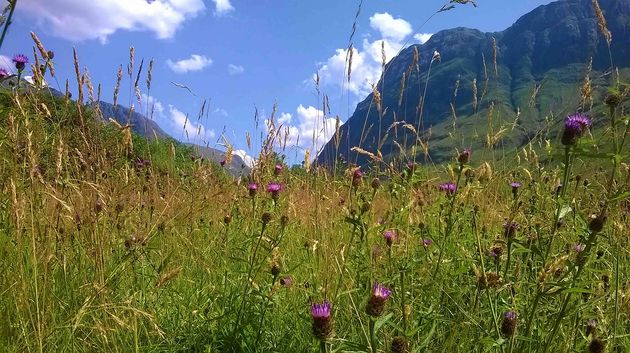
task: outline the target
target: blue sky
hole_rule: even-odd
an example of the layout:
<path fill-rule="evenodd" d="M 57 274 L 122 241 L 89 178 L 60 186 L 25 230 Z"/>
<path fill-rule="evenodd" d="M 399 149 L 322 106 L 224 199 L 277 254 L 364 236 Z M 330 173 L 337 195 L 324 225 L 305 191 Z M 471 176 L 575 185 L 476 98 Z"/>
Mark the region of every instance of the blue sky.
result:
<path fill-rule="evenodd" d="M 32 59 L 32 42 L 29 32 L 34 31 L 48 49 L 54 50 L 57 80 L 48 79 L 50 85 L 63 91 L 66 79 L 70 80 L 72 91 L 77 92 L 71 49 L 76 47 L 82 68 L 87 68 L 93 83 L 102 85 L 102 99 L 112 102 L 117 70 L 121 64 L 125 73 L 131 45 L 135 48 L 136 69 L 141 58 L 145 59 L 144 83 L 148 61 L 154 58 L 153 83 L 150 93 L 143 84 L 141 103 L 129 95 L 130 79 L 124 76 L 119 101 L 123 105 L 133 104 L 138 111 L 146 111 L 147 104 L 154 106 L 153 118 L 166 131 L 178 139 L 220 148 L 222 135 L 242 154 L 255 155 L 273 107 L 277 102 L 276 126 L 280 127 L 289 160 L 302 160 L 306 149 L 317 150 L 334 131 L 335 115 L 344 122 L 354 110 L 354 105 L 365 97 L 371 84 L 379 79 L 381 40 L 385 45 L 388 61 L 403 47 L 423 41 L 440 30 L 460 26 L 500 32 L 521 16 L 550 0 L 476 0 L 478 7 L 459 5 L 453 10 L 438 14 L 421 26 L 434 13 L 449 0 L 364 0 L 353 39 L 354 53 L 351 83 L 347 84 L 344 79 L 346 50 L 360 0 L 18 0 L 17 14 L 1 53 L 0 66 L 15 53 L 25 53 Z M 329 96 L 331 113 L 325 117 L 321 110 L 323 93 Z M 198 114 L 205 99 L 209 102 L 208 115 L 199 119 Z M 313 85 L 313 74 L 320 74 L 320 96 Z M 251 134 L 252 148 L 248 148 L 245 133 Z M 253 118 L 257 107 L 259 115 L 258 127 Z M 187 85 L 194 94 L 172 83 Z"/>

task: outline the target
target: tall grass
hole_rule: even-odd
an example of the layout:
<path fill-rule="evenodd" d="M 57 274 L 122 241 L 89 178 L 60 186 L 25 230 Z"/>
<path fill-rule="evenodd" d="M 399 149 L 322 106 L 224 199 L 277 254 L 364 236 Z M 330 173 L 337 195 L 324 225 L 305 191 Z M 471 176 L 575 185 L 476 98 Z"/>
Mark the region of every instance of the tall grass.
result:
<path fill-rule="evenodd" d="M 630 211 L 627 86 L 615 82 L 604 102 L 590 114 L 597 129 L 576 139 L 575 144 L 562 144 L 560 136 L 542 149 L 532 143 L 503 162 L 484 161 L 476 151 L 454 152 L 450 164 L 398 167 L 380 162 L 378 169 L 351 168 L 338 175 L 321 168 L 292 171 L 279 163 L 272 147 L 282 138 L 280 130 L 271 128 L 258 163 L 247 180 L 232 180 L 219 165 L 193 156 L 192 150 L 175 142 L 147 139 L 131 134 L 129 126 L 107 124 L 97 109 L 83 103 L 83 90 L 90 78 L 81 71 L 75 54 L 79 101 L 56 97 L 44 88 L 1 89 L 0 99 L 0 351 L 77 352 L 147 351 L 268 352 L 472 352 L 599 352 L 604 345 L 611 352 L 630 352 L 630 308 L 628 215 Z M 330 317 L 313 321 L 312 304 L 331 303 Z M 130 93 L 139 97 L 139 69 Z M 128 66 L 129 81 L 134 80 L 133 63 Z M 118 70 L 117 93 L 123 76 Z"/>

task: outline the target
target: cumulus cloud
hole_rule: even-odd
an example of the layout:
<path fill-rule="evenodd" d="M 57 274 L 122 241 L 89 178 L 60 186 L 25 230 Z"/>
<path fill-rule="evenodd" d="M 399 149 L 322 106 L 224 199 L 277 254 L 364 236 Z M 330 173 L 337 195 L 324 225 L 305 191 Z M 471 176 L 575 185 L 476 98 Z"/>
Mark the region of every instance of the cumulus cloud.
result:
<path fill-rule="evenodd" d="M 216 137 L 215 131 L 211 129 L 206 129 L 204 125 L 199 121 L 191 120 L 188 116 L 173 105 L 166 106 L 161 102 L 153 97 L 142 93 L 142 98 L 141 111 L 147 111 L 148 106 L 149 115 L 157 124 L 174 137 L 189 142 L 204 143 Z"/>
<path fill-rule="evenodd" d="M 230 0 L 212 0 L 215 4 L 215 14 L 219 16 L 224 15 L 234 10 L 234 7 L 231 5 Z"/>
<path fill-rule="evenodd" d="M 326 117 L 323 111 L 311 106 L 298 105 L 295 116 L 289 113 L 281 113 L 276 120 L 276 127 L 280 132 L 278 141 L 276 141 L 278 147 L 285 148 L 297 147 L 306 150 L 310 150 L 311 157 L 315 157 L 317 153 L 330 139 L 334 135 L 336 122 L 336 118 Z M 267 121 L 267 126 L 269 129 L 269 121 Z"/>
<path fill-rule="evenodd" d="M 105 42 L 109 36 L 119 30 L 140 30 L 153 32 L 160 39 L 172 38 L 185 21 L 198 15 L 205 9 L 203 0 L 91 0 L 87 1 L 71 0 L 22 0 L 17 8 L 18 11 L 34 19 L 42 27 L 50 31 L 56 36 L 75 41 L 98 39 Z"/>
<path fill-rule="evenodd" d="M 420 44 L 424 44 L 425 43 L 430 39 L 433 34 L 434 33 L 418 33 L 414 34 L 414 39 L 416 39 Z"/>
<path fill-rule="evenodd" d="M 243 66 L 240 65 L 230 64 L 228 66 L 228 73 L 231 75 L 236 75 L 244 73 L 245 70 Z"/>
<path fill-rule="evenodd" d="M 233 150 L 233 154 L 239 156 L 244 162 L 247 166 L 251 168 L 255 166 L 256 161 L 255 160 L 252 156 L 248 155 L 246 151 L 241 149 Z"/>
<path fill-rule="evenodd" d="M 379 31 L 382 37 L 390 39 L 394 41 L 400 42 L 412 32 L 412 27 L 408 22 L 401 18 L 395 19 L 388 13 L 376 13 L 370 17 L 370 26 L 374 29 Z"/>
<path fill-rule="evenodd" d="M 377 13 L 370 17 L 370 24 L 373 29 L 379 32 L 381 39 L 372 40 L 364 39 L 359 49 L 353 46 L 351 74 L 350 81 L 347 80 L 347 65 L 349 53 L 347 49 L 337 49 L 335 54 L 322 63 L 319 68 L 320 84 L 324 86 L 335 86 L 346 89 L 358 97 L 363 98 L 372 92 L 372 85 L 377 83 L 381 75 L 383 59 L 382 53 L 385 52 L 385 62 L 391 60 L 402 48 L 406 39 L 412 32 L 412 27 L 408 22 L 400 18 L 396 19 L 387 13 Z"/>
<path fill-rule="evenodd" d="M 186 73 L 192 71 L 199 71 L 212 64 L 213 60 L 203 55 L 194 54 L 189 58 L 176 61 L 173 61 L 170 59 L 167 60 L 167 64 L 171 70 L 177 73 Z"/>
<path fill-rule="evenodd" d="M 227 111 L 225 109 L 221 108 L 217 108 L 213 110 L 213 114 L 216 114 L 221 116 L 226 117 L 229 115 Z"/>

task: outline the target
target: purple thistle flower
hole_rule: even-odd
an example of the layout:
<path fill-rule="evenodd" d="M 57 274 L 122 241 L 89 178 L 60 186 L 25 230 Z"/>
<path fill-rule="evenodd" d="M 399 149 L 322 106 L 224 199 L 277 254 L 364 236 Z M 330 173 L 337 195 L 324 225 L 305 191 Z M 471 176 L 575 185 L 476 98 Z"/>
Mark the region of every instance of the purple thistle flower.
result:
<path fill-rule="evenodd" d="M 314 336 L 320 340 L 324 340 L 330 337 L 332 333 L 331 310 L 331 305 L 327 300 L 322 303 L 313 303 L 311 306 L 311 313 L 313 321 L 312 329 L 313 329 Z"/>
<path fill-rule="evenodd" d="M 459 154 L 458 158 L 458 162 L 461 164 L 464 164 L 468 162 L 472 152 L 470 148 L 466 148 Z"/>
<path fill-rule="evenodd" d="M 258 184 L 254 182 L 248 184 L 248 189 L 249 195 L 250 197 L 254 197 L 257 193 L 258 189 Z"/>
<path fill-rule="evenodd" d="M 564 128 L 561 143 L 567 146 L 571 145 L 575 145 L 577 141 L 583 134 L 586 130 L 592 124 L 590 119 L 586 116 L 580 113 L 576 113 L 567 117 L 564 122 Z"/>
<path fill-rule="evenodd" d="M 331 305 L 328 301 L 324 301 L 324 302 L 320 304 L 318 303 L 313 303 L 311 306 L 311 314 L 314 319 L 316 319 L 329 318 L 331 313 Z"/>
<path fill-rule="evenodd" d="M 352 184 L 354 187 L 358 187 L 360 184 L 363 178 L 364 173 L 359 169 L 361 168 L 357 168 L 353 171 L 352 178 Z"/>
<path fill-rule="evenodd" d="M 501 332 L 504 337 L 508 338 L 513 336 L 515 332 L 517 323 L 517 313 L 513 311 L 509 311 L 505 312 L 503 320 L 501 326 Z"/>
<path fill-rule="evenodd" d="M 387 300 L 388 300 L 392 293 L 390 289 L 375 281 L 371 293 L 369 300 L 366 307 L 366 313 L 371 316 L 376 317 L 381 316 L 384 310 L 385 304 Z"/>
<path fill-rule="evenodd" d="M 505 232 L 505 234 L 507 238 L 512 238 L 520 227 L 520 225 L 515 221 L 506 221 L 503 225 Z"/>
<path fill-rule="evenodd" d="M 512 188 L 512 192 L 514 197 L 516 197 L 518 194 L 518 190 L 522 185 L 522 183 L 518 182 L 511 182 L 510 185 Z"/>
<path fill-rule="evenodd" d="M 439 185 L 439 190 L 443 191 L 445 192 L 447 196 L 449 196 L 453 195 L 456 191 L 457 190 L 457 186 L 455 183 L 451 182 L 446 182 L 448 183 L 443 183 Z"/>
<path fill-rule="evenodd" d="M 572 250 L 579 254 L 580 253 L 585 250 L 586 246 L 585 244 L 577 243 L 575 244 L 573 244 L 571 248 L 572 248 Z"/>
<path fill-rule="evenodd" d="M 226 159 L 224 159 L 220 161 L 220 164 L 221 166 L 225 166 L 226 163 Z"/>
<path fill-rule="evenodd" d="M 274 168 L 274 175 L 276 175 L 276 176 L 280 174 L 283 170 L 284 169 L 282 165 L 280 164 L 276 164 Z"/>
<path fill-rule="evenodd" d="M 7 77 L 8 75 L 9 77 L 9 72 L 5 69 L 4 68 L 0 68 L 0 79 L 3 79 Z"/>
<path fill-rule="evenodd" d="M 292 276 L 288 275 L 280 279 L 280 284 L 286 288 L 288 288 L 292 286 L 294 281 Z"/>
<path fill-rule="evenodd" d="M 12 60 L 17 70 L 20 71 L 24 70 L 25 67 L 28 62 L 29 62 L 28 57 L 22 54 L 18 54 L 14 56 Z"/>
<path fill-rule="evenodd" d="M 271 193 L 272 199 L 276 200 L 279 198 L 279 194 L 282 189 L 282 185 L 278 183 L 274 182 L 272 182 L 267 185 L 267 192 Z"/>
<path fill-rule="evenodd" d="M 423 239 L 422 242 L 423 247 L 427 248 L 433 244 L 433 241 L 431 239 L 425 238 L 427 239 Z"/>
<path fill-rule="evenodd" d="M 391 246 L 393 243 L 397 238 L 397 234 L 395 230 L 391 229 L 387 230 L 383 233 L 383 236 L 387 245 L 391 247 Z"/>

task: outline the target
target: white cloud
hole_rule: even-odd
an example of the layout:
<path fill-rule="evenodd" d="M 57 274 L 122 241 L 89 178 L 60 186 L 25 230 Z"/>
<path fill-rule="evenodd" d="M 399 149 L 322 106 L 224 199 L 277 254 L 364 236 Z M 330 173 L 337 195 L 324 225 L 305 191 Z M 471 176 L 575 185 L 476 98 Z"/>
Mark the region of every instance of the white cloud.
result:
<path fill-rule="evenodd" d="M 403 46 L 407 37 L 413 32 L 410 24 L 402 19 L 395 19 L 387 13 L 376 13 L 370 19 L 370 26 L 379 32 L 382 38 L 375 40 L 364 39 L 360 49 L 353 47 L 350 81 L 347 80 L 347 73 L 348 49 L 337 49 L 335 55 L 328 58 L 326 62 L 319 64 L 320 86 L 335 86 L 345 89 L 362 99 L 372 92 L 372 85 L 377 83 L 382 73 L 383 55 L 384 51 L 386 63 L 399 53 Z"/>
<path fill-rule="evenodd" d="M 169 59 L 167 60 L 167 64 L 171 70 L 177 73 L 186 73 L 192 71 L 199 71 L 212 64 L 213 60 L 203 55 L 194 54 L 189 58 L 176 61 L 175 62 Z"/>
<path fill-rule="evenodd" d="M 230 0 L 212 0 L 214 1 L 216 10 L 215 11 L 216 15 L 221 16 L 233 11 L 234 7 L 231 5 Z"/>
<path fill-rule="evenodd" d="M 240 65 L 230 64 L 228 66 L 228 73 L 231 75 L 236 75 L 244 73 L 245 70 L 243 66 Z"/>
<path fill-rule="evenodd" d="M 88 0 L 21 0 L 17 10 L 34 19 L 41 27 L 50 31 L 55 35 L 73 41 L 99 39 L 104 43 L 110 35 L 119 30 L 137 30 L 153 32 L 160 39 L 172 38 L 185 21 L 198 15 L 205 9 L 203 0 Z"/>
<path fill-rule="evenodd" d="M 8 57 L 4 55 L 0 55 L 0 68 L 7 70 L 10 74 L 13 71 L 14 67 L 13 63 L 12 62 L 12 58 Z"/>
<path fill-rule="evenodd" d="M 276 127 L 280 132 L 278 141 L 276 141 L 277 146 L 283 148 L 299 147 L 306 150 L 310 150 L 311 156 L 315 157 L 318 151 L 328 142 L 335 132 L 336 119 L 324 116 L 324 112 L 312 106 L 305 107 L 300 104 L 297 108 L 295 117 L 289 113 L 281 113 L 277 119 L 276 123 Z M 270 123 L 266 121 L 268 128 Z"/>
<path fill-rule="evenodd" d="M 229 115 L 227 111 L 225 109 L 219 108 L 217 108 L 213 110 L 213 113 L 221 116 L 226 117 Z"/>
<path fill-rule="evenodd" d="M 434 33 L 418 33 L 414 34 L 414 39 L 416 39 L 420 44 L 424 44 L 425 43 L 430 39 L 433 34 Z"/>
<path fill-rule="evenodd" d="M 389 13 L 385 12 L 386 13 L 376 13 L 370 17 L 370 26 L 374 29 L 379 31 L 382 37 L 398 42 L 402 41 L 406 37 L 413 31 L 410 23 L 400 18 L 395 20 Z"/>
<path fill-rule="evenodd" d="M 211 129 L 206 129 L 204 125 L 198 121 L 192 120 L 184 113 L 172 105 L 169 105 L 165 108 L 164 104 L 153 97 L 142 93 L 142 103 L 140 108 L 140 112 L 146 112 L 148 107 L 150 118 L 155 121 L 162 128 L 174 137 L 187 142 L 205 143 L 209 140 L 214 139 L 216 135 L 215 131 Z"/>
<path fill-rule="evenodd" d="M 248 155 L 246 151 L 241 149 L 233 150 L 233 154 L 238 156 L 241 157 L 246 165 L 251 168 L 255 166 L 256 161 L 255 160 L 252 156 Z"/>

